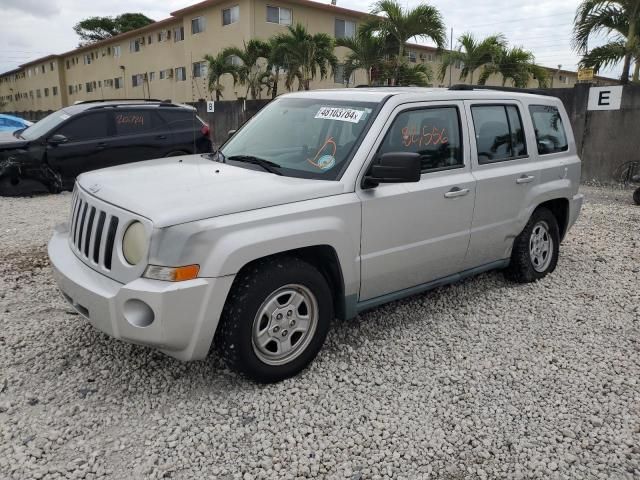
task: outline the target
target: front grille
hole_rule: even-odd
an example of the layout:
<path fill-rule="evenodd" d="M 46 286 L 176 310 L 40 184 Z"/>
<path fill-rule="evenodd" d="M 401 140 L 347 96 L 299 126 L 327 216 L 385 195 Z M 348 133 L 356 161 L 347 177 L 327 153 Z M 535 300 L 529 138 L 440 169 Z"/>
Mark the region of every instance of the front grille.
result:
<path fill-rule="evenodd" d="M 112 260 L 116 234 L 119 218 L 114 214 L 107 212 L 92 204 L 91 199 L 84 195 L 80 195 L 76 187 L 72 201 L 72 210 L 70 238 L 70 242 L 76 254 L 86 261 L 110 271 L 112 267 Z"/>

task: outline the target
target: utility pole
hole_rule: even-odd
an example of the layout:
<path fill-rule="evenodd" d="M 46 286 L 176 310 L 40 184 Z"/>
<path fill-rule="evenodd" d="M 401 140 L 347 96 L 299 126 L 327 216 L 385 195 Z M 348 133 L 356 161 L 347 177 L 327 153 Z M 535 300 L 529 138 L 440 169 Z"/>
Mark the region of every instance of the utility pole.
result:
<path fill-rule="evenodd" d="M 450 55 L 449 62 L 449 87 L 453 86 L 452 85 L 452 63 L 453 41 L 453 27 L 451 27 L 450 40 L 450 50 L 449 57 Z"/>

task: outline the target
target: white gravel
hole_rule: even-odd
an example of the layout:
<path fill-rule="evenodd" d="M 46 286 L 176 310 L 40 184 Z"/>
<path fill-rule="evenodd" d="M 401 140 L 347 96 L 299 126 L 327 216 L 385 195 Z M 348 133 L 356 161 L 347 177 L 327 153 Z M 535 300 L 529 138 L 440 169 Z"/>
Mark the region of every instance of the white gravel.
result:
<path fill-rule="evenodd" d="M 63 302 L 52 280 L 44 247 L 54 224 L 66 220 L 70 194 L 26 199 L 0 199 L 0 478 L 199 478 L 242 479 L 307 477 L 361 479 L 400 478 L 462 479 L 467 478 L 636 479 L 640 477 L 640 209 L 632 205 L 629 191 L 584 187 L 588 202 L 578 223 L 564 243 L 556 272 L 537 284 L 520 286 L 506 282 L 500 273 L 489 273 L 463 283 L 381 307 L 344 324 L 337 321 L 318 359 L 300 376 L 275 385 L 257 386 L 224 369 L 218 358 L 186 365 L 149 349 L 117 342 L 94 330 Z"/>

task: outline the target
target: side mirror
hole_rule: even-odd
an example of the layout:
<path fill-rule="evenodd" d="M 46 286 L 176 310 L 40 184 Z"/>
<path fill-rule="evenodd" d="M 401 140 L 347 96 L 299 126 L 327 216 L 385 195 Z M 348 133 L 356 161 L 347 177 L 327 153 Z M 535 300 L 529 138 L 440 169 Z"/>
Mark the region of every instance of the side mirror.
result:
<path fill-rule="evenodd" d="M 228 131 L 228 135 L 227 139 L 231 138 L 236 132 L 238 130 L 233 129 Z"/>
<path fill-rule="evenodd" d="M 420 155 L 416 153 L 402 152 L 390 152 L 383 155 L 371 165 L 368 175 L 364 176 L 363 188 L 370 188 L 375 187 L 382 183 L 401 183 L 416 182 L 420 181 L 421 175 L 421 162 Z"/>
<path fill-rule="evenodd" d="M 47 143 L 54 146 L 66 143 L 69 141 L 67 137 L 63 135 L 59 134 L 56 134 L 48 138 Z"/>

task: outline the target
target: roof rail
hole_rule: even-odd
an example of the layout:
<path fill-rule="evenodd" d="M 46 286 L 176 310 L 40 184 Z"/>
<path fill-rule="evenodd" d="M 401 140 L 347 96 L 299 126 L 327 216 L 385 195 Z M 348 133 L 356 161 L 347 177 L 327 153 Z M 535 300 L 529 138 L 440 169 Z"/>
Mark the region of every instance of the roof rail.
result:
<path fill-rule="evenodd" d="M 83 100 L 74 102 L 74 105 L 81 104 L 95 103 L 110 102 L 158 102 L 160 103 L 167 102 L 167 100 L 153 99 L 144 99 L 136 98 L 138 99 L 128 98 L 115 98 L 111 99 L 105 99 L 87 100 Z"/>
<path fill-rule="evenodd" d="M 478 85 L 460 84 L 456 84 L 449 87 L 448 86 L 448 90 L 461 91 L 488 90 L 503 91 L 508 92 L 527 93 L 531 93 L 541 95 L 548 95 L 553 96 L 547 89 L 536 89 L 509 87 L 496 86 Z"/>

